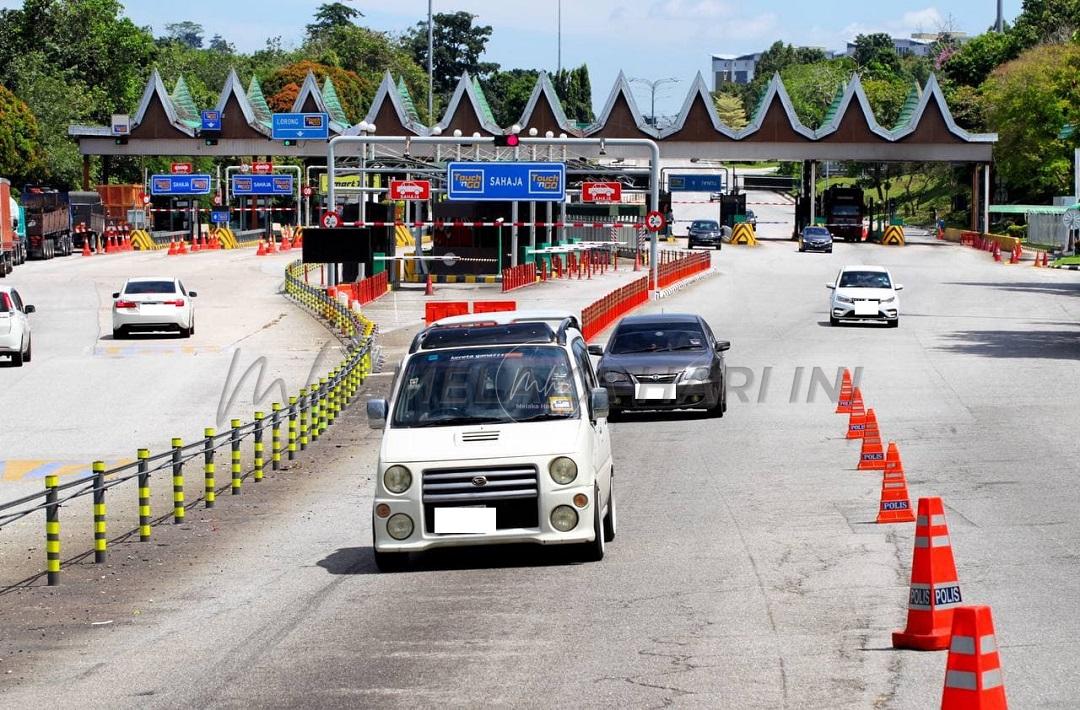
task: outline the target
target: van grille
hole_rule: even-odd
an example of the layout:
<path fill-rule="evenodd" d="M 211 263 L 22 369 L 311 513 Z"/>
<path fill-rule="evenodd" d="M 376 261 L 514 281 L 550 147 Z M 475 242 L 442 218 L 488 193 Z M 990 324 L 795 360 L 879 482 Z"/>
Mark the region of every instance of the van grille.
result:
<path fill-rule="evenodd" d="M 496 430 L 492 431 L 485 431 L 465 432 L 460 435 L 461 441 L 466 443 L 471 442 L 483 442 L 498 441 L 500 436 L 500 432 Z"/>
<path fill-rule="evenodd" d="M 429 533 L 434 532 L 434 507 L 484 506 L 496 508 L 496 529 L 538 528 L 539 475 L 536 467 L 529 465 L 493 467 L 471 467 L 423 470 L 422 475 L 422 498 L 424 506 L 425 530 Z"/>

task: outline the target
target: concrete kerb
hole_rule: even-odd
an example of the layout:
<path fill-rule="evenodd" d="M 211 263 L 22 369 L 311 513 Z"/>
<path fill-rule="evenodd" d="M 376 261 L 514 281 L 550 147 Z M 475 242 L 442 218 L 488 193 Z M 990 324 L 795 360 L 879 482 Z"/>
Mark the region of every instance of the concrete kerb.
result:
<path fill-rule="evenodd" d="M 654 300 L 658 300 L 672 296 L 676 294 L 685 288 L 707 278 L 718 275 L 720 273 L 716 268 L 711 268 L 707 270 L 691 276 L 683 280 L 678 283 L 661 290 L 654 292 L 650 299 Z"/>

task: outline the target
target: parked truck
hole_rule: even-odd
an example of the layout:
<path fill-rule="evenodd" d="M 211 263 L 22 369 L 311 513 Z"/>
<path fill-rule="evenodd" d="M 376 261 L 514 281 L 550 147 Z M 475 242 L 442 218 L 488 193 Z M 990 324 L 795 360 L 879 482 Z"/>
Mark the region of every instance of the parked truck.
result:
<path fill-rule="evenodd" d="M 835 238 L 841 238 L 845 241 L 861 241 L 863 237 L 863 220 L 866 214 L 863 189 L 859 188 L 834 185 L 826 189 L 822 196 L 822 215 L 825 219 L 825 225 Z"/>
<path fill-rule="evenodd" d="M 70 255 L 74 250 L 71 233 L 71 217 L 67 193 L 50 188 L 37 186 L 26 186 L 21 196 L 26 216 L 26 228 L 28 240 L 28 257 L 32 259 L 49 259 L 53 257 Z"/>
<path fill-rule="evenodd" d="M 85 240 L 89 240 L 91 248 L 96 250 L 101 242 L 101 238 L 105 233 L 107 224 L 105 208 L 100 193 L 95 191 L 73 191 L 68 194 L 70 206 L 72 239 L 74 248 L 81 249 Z"/>
<path fill-rule="evenodd" d="M 21 246 L 17 233 L 17 206 L 10 196 L 10 182 L 6 179 L 0 178 L 0 277 L 6 277 L 14 268 L 19 261 Z"/>

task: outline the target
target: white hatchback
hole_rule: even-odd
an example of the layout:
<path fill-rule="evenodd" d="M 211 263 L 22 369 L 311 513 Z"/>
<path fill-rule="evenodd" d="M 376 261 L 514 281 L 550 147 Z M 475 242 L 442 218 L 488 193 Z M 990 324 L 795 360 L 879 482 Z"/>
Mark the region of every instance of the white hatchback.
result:
<path fill-rule="evenodd" d="M 10 287 L 0 287 L 0 356 L 9 356 L 13 365 L 17 367 L 31 360 L 32 350 L 30 322 L 27 316 L 35 311 L 35 306 L 24 304 L 17 290 Z"/>
<path fill-rule="evenodd" d="M 188 291 L 179 279 L 163 277 L 142 277 L 129 279 L 121 291 L 113 293 L 112 326 L 114 339 L 120 339 L 135 331 L 178 331 L 181 336 L 186 338 L 195 333 L 195 313 L 192 300 L 197 295 L 195 291 Z"/>
<path fill-rule="evenodd" d="M 882 266 L 864 265 L 843 266 L 835 281 L 825 286 L 832 291 L 830 302 L 830 324 L 835 326 L 844 321 L 885 322 L 890 328 L 898 326 L 900 305 L 897 293 L 904 286 L 895 284 L 888 270 Z"/>

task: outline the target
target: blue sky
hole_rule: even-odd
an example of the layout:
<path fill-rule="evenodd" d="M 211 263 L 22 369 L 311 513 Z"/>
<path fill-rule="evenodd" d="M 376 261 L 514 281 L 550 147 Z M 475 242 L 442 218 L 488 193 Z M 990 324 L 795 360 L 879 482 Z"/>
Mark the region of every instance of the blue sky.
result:
<path fill-rule="evenodd" d="M 695 74 L 700 70 L 709 82 L 710 55 L 757 51 L 780 39 L 793 44 L 838 49 L 860 32 L 883 31 L 899 36 L 946 27 L 977 34 L 993 23 L 997 0 L 915 0 L 909 3 L 876 3 L 863 0 L 762 0 L 753 4 L 734 0 L 563 0 L 563 66 L 590 65 L 596 110 L 600 110 L 620 69 L 630 77 L 676 77 L 682 81 L 657 93 L 658 113 L 676 113 Z M 170 22 L 192 20 L 204 25 L 208 37 L 218 33 L 246 52 L 263 46 L 267 37 L 280 36 L 287 46 L 297 45 L 320 0 L 184 0 L 175 3 L 156 0 L 126 0 L 127 14 L 139 25 L 151 25 L 158 34 Z M 556 68 L 556 0 L 434 0 L 435 12 L 469 11 L 479 16 L 477 21 L 495 27 L 487 58 L 506 67 Z M 390 3 L 371 0 L 354 0 L 351 4 L 367 15 L 361 22 L 372 28 L 396 33 L 427 17 L 427 0 L 396 0 Z M 1005 0 L 1005 18 L 1010 21 L 1020 10 L 1021 0 Z M 0 0 L 0 7 L 20 6 L 20 1 Z M 638 103 L 646 104 L 645 89 L 639 87 Z"/>

